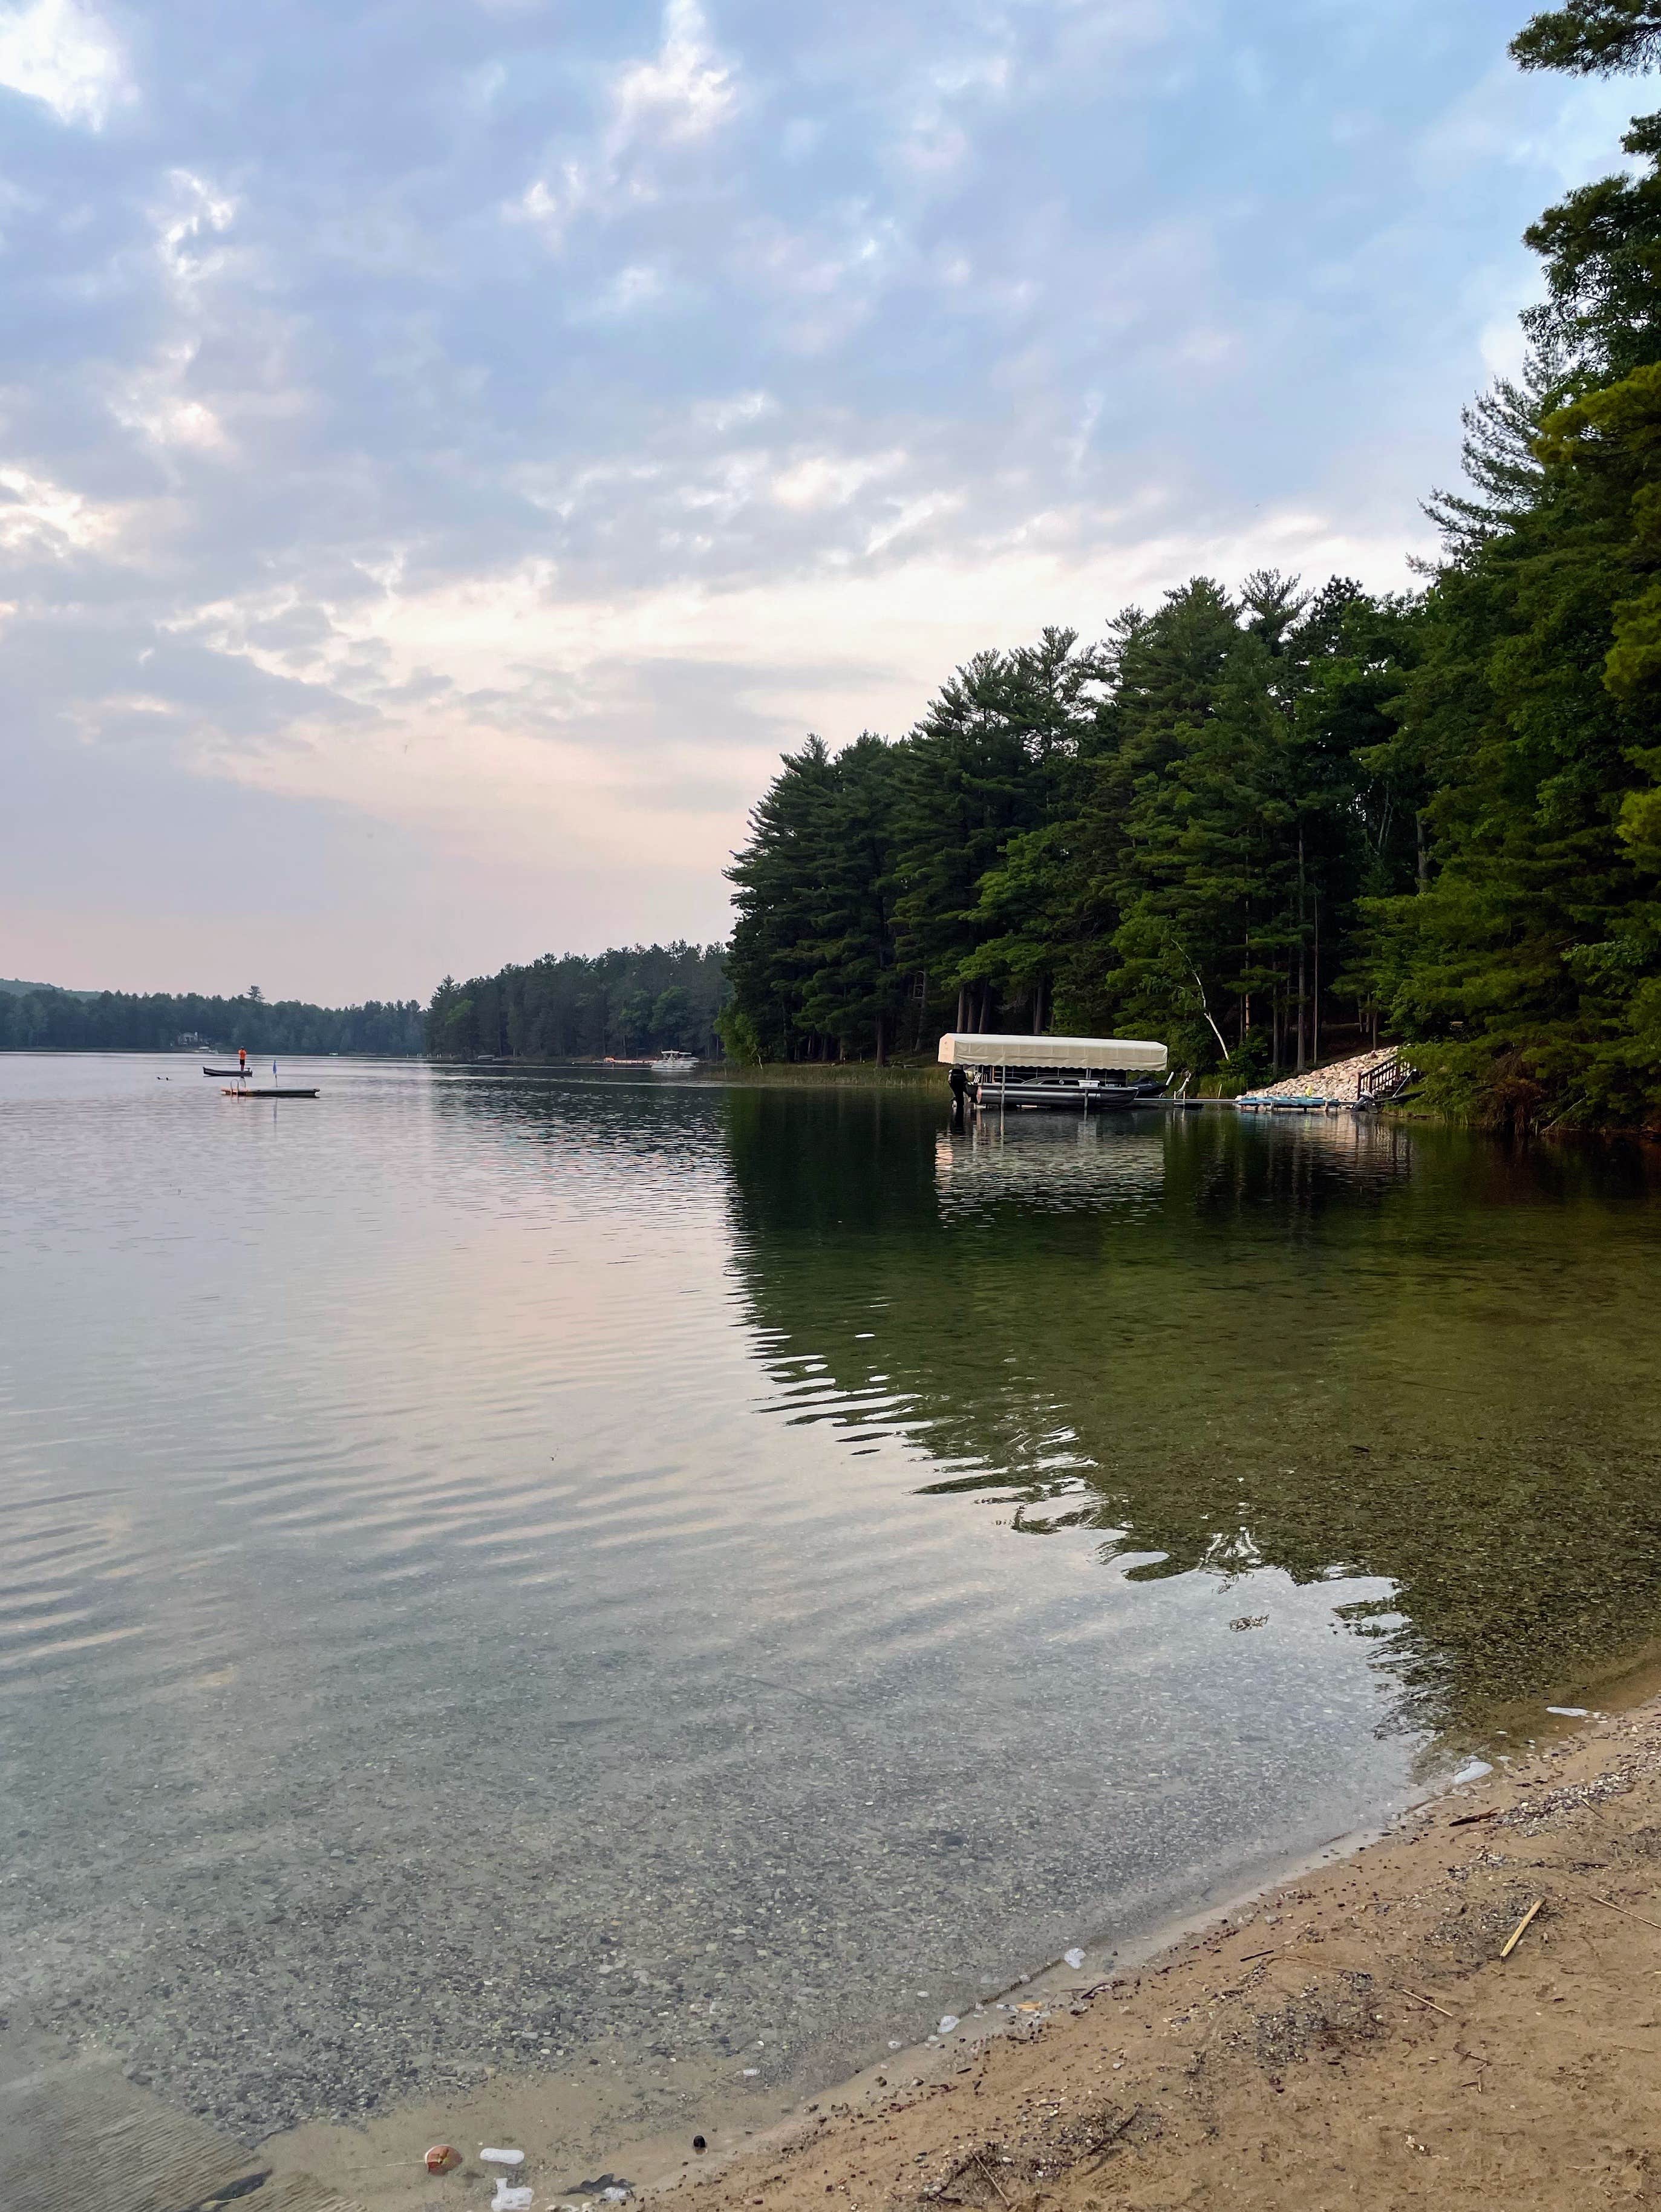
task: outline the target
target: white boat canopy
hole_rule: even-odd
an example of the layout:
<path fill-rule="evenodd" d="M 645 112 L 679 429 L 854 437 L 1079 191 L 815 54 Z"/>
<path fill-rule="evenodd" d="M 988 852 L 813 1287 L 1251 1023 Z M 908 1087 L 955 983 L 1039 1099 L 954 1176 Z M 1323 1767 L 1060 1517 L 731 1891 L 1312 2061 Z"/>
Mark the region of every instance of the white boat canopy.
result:
<path fill-rule="evenodd" d="M 947 1033 L 940 1038 L 939 1063 L 967 1066 L 1107 1070 L 1141 1073 L 1165 1073 L 1168 1064 L 1167 1048 L 1163 1043 L 1143 1040 L 1073 1037 L 1038 1034 Z"/>

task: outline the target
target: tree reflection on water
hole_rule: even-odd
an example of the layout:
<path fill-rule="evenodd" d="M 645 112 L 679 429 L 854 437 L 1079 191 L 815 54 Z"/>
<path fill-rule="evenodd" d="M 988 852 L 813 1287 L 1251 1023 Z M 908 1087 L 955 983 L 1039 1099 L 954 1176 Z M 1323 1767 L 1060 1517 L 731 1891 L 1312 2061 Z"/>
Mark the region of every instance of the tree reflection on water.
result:
<path fill-rule="evenodd" d="M 1192 1573 L 1236 1578 L 1273 1567 L 1305 1583 L 1360 1575 L 1392 1583 L 1395 1598 L 1341 1609 L 1352 1632 L 1375 1637 L 1401 1687 L 1394 1714 L 1402 1725 L 1475 1726 L 1503 1704 L 1580 1682 L 1638 1650 L 1661 1623 L 1661 1380 L 1651 1345 L 1661 1268 L 1653 1163 L 1634 1147 L 1506 1149 L 1481 1137 L 1351 1116 L 1250 1117 L 1219 1111 L 1097 1119 L 1023 1115 L 950 1130 L 933 1105 L 872 1093 L 806 1098 L 751 1090 L 727 1100 L 735 1253 L 744 1291 L 784 1417 L 904 1436 L 937 1468 L 924 1492 L 995 1504 L 1013 1535 L 1094 1534 L 1101 1560 L 1132 1582 Z"/>

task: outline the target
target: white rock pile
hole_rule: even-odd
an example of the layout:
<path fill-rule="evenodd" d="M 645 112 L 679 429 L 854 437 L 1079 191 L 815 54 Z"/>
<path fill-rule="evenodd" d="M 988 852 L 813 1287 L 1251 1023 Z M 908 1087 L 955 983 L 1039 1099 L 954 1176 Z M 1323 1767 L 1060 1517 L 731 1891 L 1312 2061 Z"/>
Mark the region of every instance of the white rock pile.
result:
<path fill-rule="evenodd" d="M 1253 1098 L 1319 1098 L 1353 1101 L 1361 1097 L 1360 1080 L 1366 1074 L 1396 1057 L 1397 1047 L 1382 1047 L 1287 1078 L 1247 1094 Z"/>

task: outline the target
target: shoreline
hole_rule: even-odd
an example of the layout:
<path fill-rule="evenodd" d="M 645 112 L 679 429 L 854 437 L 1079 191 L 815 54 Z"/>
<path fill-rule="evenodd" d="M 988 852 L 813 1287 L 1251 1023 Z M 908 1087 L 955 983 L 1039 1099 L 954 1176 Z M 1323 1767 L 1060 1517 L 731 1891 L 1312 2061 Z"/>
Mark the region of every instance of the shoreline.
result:
<path fill-rule="evenodd" d="M 1649 2077 L 1661 2007 L 1661 1656 L 1653 1650 L 1603 1677 L 1612 1709 L 1559 1717 L 1531 1705 L 1538 1740 L 1473 1776 L 1442 1777 L 1378 1826 L 1333 1837 L 1159 1923 L 1093 1973 L 1058 1960 L 985 1996 L 946 2029 L 824 2087 L 822 2075 L 734 2091 L 730 2061 L 683 2062 L 670 2093 L 653 2095 L 622 2053 L 597 2045 L 581 2073 L 500 2075 L 463 2094 L 397 2104 L 355 2125 L 318 2121 L 241 2144 L 127 2081 L 115 2050 L 60 2047 L 18 2014 L 0 2021 L 0 2128 L 10 2111 L 13 2180 L 53 2189 L 66 2148 L 100 2166 L 95 2197 L 113 2212 L 149 2207 L 144 2173 L 101 2168 L 131 2126 L 179 2165 L 238 2194 L 257 2186 L 272 2212 L 481 2212 L 498 2172 L 477 2154 L 491 2142 L 523 2148 L 534 2212 L 598 2212 L 605 2182 L 696 2212 L 1104 2212 L 1110 2204 L 1323 2212 L 1362 2191 L 1375 2201 L 1543 2212 L 1567 2203 L 1661 2202 L 1661 2150 L 1652 2152 Z M 423 2164 L 431 2142 L 456 2144 L 462 2163 L 436 2178 Z"/>
<path fill-rule="evenodd" d="M 714 1059 L 701 1060 L 694 1073 L 668 1079 L 717 1088 L 930 1092 L 935 1089 L 940 1071 L 932 1060 L 897 1061 L 880 1066 L 870 1061 L 768 1063 L 752 1066 Z M 1487 1121 L 1475 1113 L 1454 1112 L 1408 1097 L 1366 1109 L 1379 1122 L 1412 1128 L 1467 1133 L 1501 1143 L 1542 1141 L 1661 1146 L 1661 1123 L 1550 1123 L 1517 1132 Z M 617 1066 L 603 1059 L 521 1060 L 508 1057 L 469 1060 L 423 1053 L 307 1052 L 295 1048 L 276 1056 L 301 1063 L 341 1061 L 375 1066 L 425 1068 L 438 1072 L 505 1075 L 593 1074 Z M 27 1045 L 0 1046 L 0 1059 L 164 1059 L 191 1064 L 208 1048 L 183 1052 L 156 1047 Z M 1238 1109 L 1239 1095 L 1196 1091 L 1185 1109 Z M 1147 1108 L 1175 1111 L 1170 1100 L 1151 1099 Z M 1353 1109 L 1346 1105 L 1317 1110 L 1333 1115 Z"/>
<path fill-rule="evenodd" d="M 642 2200 L 732 2174 L 739 2190 L 752 2160 L 774 2159 L 824 2111 L 879 2106 L 900 2078 L 925 2088 L 961 2070 L 962 2051 L 1028 2040 L 1033 2029 L 1068 2013 L 1085 1996 L 1139 1973 L 1229 1914 L 1246 1911 L 1287 1886 L 1372 1847 L 1405 1812 L 1400 1808 L 1311 1846 L 1239 1868 L 1196 1900 L 1111 1950 L 1109 1967 L 1074 1971 L 1062 1957 L 1037 1965 L 978 2002 L 952 2036 L 891 2046 L 855 2072 L 826 2078 L 806 2065 L 777 2086 L 734 2091 L 731 2059 L 680 2062 L 676 2095 L 685 2109 L 666 2126 L 663 2095 L 654 2096 L 605 2045 L 587 2063 L 601 2070 L 592 2083 L 578 2073 L 502 2075 L 476 2091 L 398 2104 L 356 2125 L 326 2120 L 305 2123 L 259 2140 L 256 2155 L 280 2179 L 320 2184 L 358 2212 L 412 2212 L 429 2205 L 447 2212 L 478 2212 L 481 2183 L 490 2185 L 497 2172 L 468 2154 L 453 2172 L 435 2180 L 408 2156 L 410 2144 L 450 2142 L 466 2153 L 489 2142 L 524 2148 L 528 2163 L 510 2181 L 534 2180 L 536 2212 L 599 2212 L 599 2202 L 571 2186 L 577 2176 L 615 2172 Z M 695 2132 L 707 2141 L 703 2155 L 690 2148 Z"/>
<path fill-rule="evenodd" d="M 1641 1704 L 1582 1722 L 1554 1742 L 1419 1802 L 1378 1836 L 1271 1884 L 1089 1990 L 1037 2009 L 1030 2028 L 989 2039 L 967 2039 L 930 2075 L 896 2061 L 819 2100 L 806 2123 L 782 2128 L 682 2193 L 697 2212 L 804 2212 L 811 2203 L 1092 2211 L 1107 2201 L 1206 2207 L 1219 2202 L 1310 2212 L 1363 2193 L 1377 2203 L 1494 2204 L 1524 2212 L 1567 2203 L 1661 2202 L 1650 2083 L 1661 1978 L 1661 1694 Z"/>
<path fill-rule="evenodd" d="M 1586 1718 L 1555 1718 L 1536 1705 L 1536 1741 L 1471 1779 L 1439 1779 L 1376 1825 L 1336 1836 L 1163 1922 L 1120 1952 L 1107 1972 L 1074 1972 L 1057 1960 L 989 1996 L 947 2035 L 891 2051 L 829 2087 L 793 2082 L 734 2097 L 728 2069 L 687 2066 L 678 2085 L 684 2117 L 646 2116 L 604 2063 L 593 2084 L 548 2076 L 500 2077 L 465 2099 L 396 2107 L 359 2128 L 313 2124 L 265 2141 L 259 2155 L 280 2179 L 308 2177 L 366 2212 L 464 2212 L 493 2177 L 475 2155 L 486 2141 L 523 2145 L 537 2212 L 584 2212 L 578 2181 L 612 2172 L 642 2197 L 672 2196 L 700 2212 L 803 2212 L 831 2194 L 842 2205 L 967 2205 L 985 2212 L 1092 2207 L 1117 2191 L 1105 2168 L 1149 2186 L 1214 2163 L 1200 2195 L 1155 2196 L 1158 2204 L 1211 2203 L 1248 2133 L 1254 2151 L 1280 2118 L 1339 2127 L 1360 2068 L 1391 2095 L 1396 2070 L 1420 2073 L 1433 2054 L 1425 2032 L 1467 2016 L 1463 1988 L 1493 1963 L 1487 1938 L 1439 1960 L 1415 1938 L 1399 1957 L 1413 1911 L 1471 1918 L 1473 1878 L 1506 1914 L 1515 1882 L 1488 1848 L 1543 1799 L 1537 1830 L 1567 1844 L 1581 1803 L 1608 1827 L 1612 1810 L 1635 1833 L 1652 1832 L 1661 1883 L 1661 1658 L 1652 1652 L 1601 1676 L 1609 1708 Z M 1274 2188 L 1233 2200 L 1275 2207 L 1328 2204 L 1312 2175 L 1305 2197 L 1290 2138 Z M 982 2139 L 979 2172 L 995 2144 L 993 2185 L 964 2185 L 963 2119 L 972 2110 Z M 418 2165 L 427 2142 L 454 2142 L 464 2163 L 436 2181 Z M 1629 1911 L 1654 1917 L 1654 1970 L 1661 1977 L 1661 1901 L 1615 1891 Z M 1561 1900 L 1539 1914 L 1532 1933 L 1554 1958 L 1564 1917 Z M 1427 1887 L 1426 1843 L 1462 1847 Z M 1035 2102 L 1074 2118 L 1032 2131 Z M 1191 2049 L 1177 2032 L 1199 2020 L 1207 2029 Z M 1537 2202 L 1564 2202 L 1561 2176 Z M 1620 1929 L 1615 1911 L 1586 1907 Z M 1172 2102 L 1172 2069 L 1187 2085 Z"/>

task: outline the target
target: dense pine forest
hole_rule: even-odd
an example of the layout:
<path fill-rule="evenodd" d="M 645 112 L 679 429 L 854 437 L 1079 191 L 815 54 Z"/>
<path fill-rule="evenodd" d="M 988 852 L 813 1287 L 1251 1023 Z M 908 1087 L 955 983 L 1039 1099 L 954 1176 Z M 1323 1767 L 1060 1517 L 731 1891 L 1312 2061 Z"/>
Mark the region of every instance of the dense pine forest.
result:
<path fill-rule="evenodd" d="M 423 1049 L 423 1018 L 418 1001 L 376 1003 L 332 1010 L 297 1001 L 267 1001 L 257 989 L 234 998 L 186 994 L 72 992 L 45 987 L 0 988 L 0 1049 L 172 1050 L 185 1038 L 201 1038 L 216 1051 L 232 1052 L 243 1046 L 255 1057 L 279 1054 L 412 1056 Z"/>
<path fill-rule="evenodd" d="M 942 1027 L 1143 1034 L 1167 1040 L 1176 1061 L 1233 1090 L 1381 1035 L 1410 1042 L 1440 1103 L 1499 1121 L 1624 1125 L 1661 1120 L 1661 114 L 1632 124 L 1626 167 L 1548 209 L 1526 235 L 1544 264 L 1545 300 L 1524 316 L 1528 365 L 1467 410 L 1464 488 L 1428 500 L 1444 550 L 1418 590 L 1380 598 L 1340 577 L 1311 585 L 1266 571 L 1230 583 L 1197 576 L 1150 608 L 1126 608 L 1096 642 L 1064 629 L 971 659 L 897 743 L 868 733 L 835 753 L 815 737 L 784 760 L 731 871 L 738 910 L 723 1033 L 738 1057 L 816 1060 L 926 1050 Z M 1523 66 L 1602 74 L 1661 59 L 1661 0 L 1579 0 L 1530 22 L 1512 49 Z"/>
<path fill-rule="evenodd" d="M 459 984 L 447 977 L 435 993 L 425 1018 L 427 1050 L 446 1058 L 507 1057 L 544 1060 L 605 1056 L 633 1057 L 677 1048 L 703 1055 L 720 1050 L 715 1026 L 725 994 L 721 947 L 676 943 L 614 949 L 597 956 L 552 955 Z"/>

